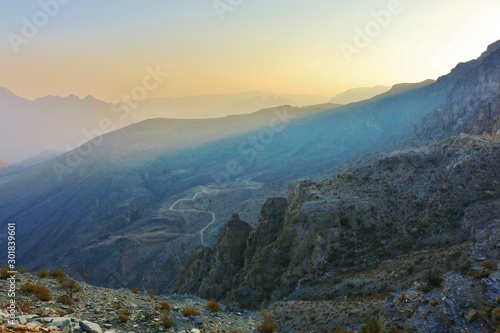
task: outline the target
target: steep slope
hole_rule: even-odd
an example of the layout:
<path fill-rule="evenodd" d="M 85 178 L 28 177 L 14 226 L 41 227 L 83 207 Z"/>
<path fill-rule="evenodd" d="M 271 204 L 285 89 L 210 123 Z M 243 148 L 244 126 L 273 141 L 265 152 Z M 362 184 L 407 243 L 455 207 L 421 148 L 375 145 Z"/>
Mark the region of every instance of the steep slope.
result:
<path fill-rule="evenodd" d="M 380 96 L 370 100 L 327 111 L 322 107 L 310 109 L 307 116 L 297 116 L 307 110 L 287 107 L 265 110 L 258 114 L 213 120 L 194 121 L 150 120 L 110 133 L 52 161 L 40 164 L 20 174 L 0 178 L 0 222 L 18 221 L 19 237 L 26 240 L 18 252 L 20 262 L 33 268 L 49 262 L 55 266 L 65 265 L 87 280 L 98 284 L 118 287 L 144 285 L 162 291 L 171 289 L 175 283 L 180 269 L 199 242 L 200 232 L 212 222 L 212 201 L 227 198 L 220 195 L 206 195 L 204 202 L 183 203 L 184 211 L 175 211 L 171 209 L 177 200 L 220 190 L 241 195 L 233 189 L 252 187 L 257 181 L 270 190 L 275 181 L 284 182 L 332 169 L 359 154 L 391 151 L 425 115 L 445 102 L 445 98 L 466 67 L 474 68 L 481 62 L 476 60 L 464 65 L 433 83 L 422 87 L 386 97 Z M 254 131 L 237 134 L 233 128 L 245 129 L 254 126 Z M 231 201 L 238 208 L 249 196 Z M 271 190 L 260 193 L 273 196 Z M 45 237 L 50 229 L 51 238 Z M 257 221 L 247 221 L 254 226 Z M 264 198 L 259 196 L 256 203 Z"/>
<path fill-rule="evenodd" d="M 500 48 L 487 56 L 480 65 L 470 70 L 457 81 L 452 91 L 448 96 L 445 104 L 425 117 L 422 122 L 412 133 L 411 140 L 415 142 L 422 142 L 442 139 L 448 136 L 463 133 L 467 133 L 491 138 L 498 137 L 500 125 Z"/>
<path fill-rule="evenodd" d="M 433 245 L 459 244 L 470 238 L 472 231 L 493 222 L 500 212 L 499 190 L 500 174 L 496 166 L 500 163 L 500 145 L 467 138 L 451 138 L 426 153 L 399 154 L 385 158 L 370 166 L 349 172 L 321 183 L 302 181 L 290 187 L 288 199 L 271 199 L 263 206 L 258 227 L 250 234 L 246 242 L 244 267 L 236 274 L 228 273 L 223 281 L 233 281 L 233 288 L 221 296 L 202 286 L 218 285 L 221 280 L 201 272 L 201 283 L 195 284 L 197 272 L 192 270 L 193 263 L 202 259 L 195 255 L 181 276 L 178 291 L 187 291 L 207 297 L 224 297 L 246 307 L 253 307 L 288 297 L 319 299 L 343 295 L 342 283 L 338 285 L 337 276 L 351 269 L 361 270 L 369 268 L 386 259 Z M 216 245 L 211 265 L 218 265 L 218 258 L 224 256 Z M 360 293 L 369 291 L 361 288 Z M 371 290 L 375 293 L 385 290 Z"/>

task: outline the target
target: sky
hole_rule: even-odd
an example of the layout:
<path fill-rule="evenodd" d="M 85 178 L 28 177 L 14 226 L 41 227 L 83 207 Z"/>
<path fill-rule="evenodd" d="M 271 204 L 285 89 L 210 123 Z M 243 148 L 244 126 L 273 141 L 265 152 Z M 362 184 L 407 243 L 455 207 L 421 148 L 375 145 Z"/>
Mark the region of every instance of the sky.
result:
<path fill-rule="evenodd" d="M 111 101 L 141 85 L 152 68 L 166 74 L 147 93 L 147 98 L 170 97 L 237 92 L 253 90 L 278 93 L 293 93 L 319 95 L 329 98 L 350 88 L 421 81 L 448 73 L 457 63 L 478 57 L 488 45 L 500 38 L 500 1 L 496 0 L 356 0 L 347 1 L 255 0 L 151 0 L 147 1 L 131 0 L 0 0 L 0 85 L 23 97 L 31 99 L 47 95 L 91 95 L 102 100 Z"/>

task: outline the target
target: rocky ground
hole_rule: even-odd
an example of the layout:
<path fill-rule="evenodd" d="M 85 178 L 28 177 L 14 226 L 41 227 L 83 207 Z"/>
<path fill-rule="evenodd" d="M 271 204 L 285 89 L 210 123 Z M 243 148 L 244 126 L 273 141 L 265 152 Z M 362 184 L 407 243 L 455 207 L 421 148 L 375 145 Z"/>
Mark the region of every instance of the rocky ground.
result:
<path fill-rule="evenodd" d="M 192 296 L 173 295 L 167 296 L 156 296 L 145 293 L 137 294 L 127 289 L 118 290 L 96 287 L 83 283 L 78 283 L 79 291 L 74 291 L 72 297 L 68 300 L 69 293 L 67 285 L 63 287 L 56 276 L 42 278 L 29 273 L 17 273 L 18 291 L 16 295 L 17 307 L 14 323 L 9 323 L 8 310 L 9 299 L 7 295 L 8 279 L 0 280 L 2 312 L 0 310 L 0 332 L 89 332 L 93 333 L 106 332 L 110 333 L 115 332 L 139 333 L 154 332 L 252 332 L 262 321 L 262 315 L 256 312 L 244 311 L 240 312 L 230 311 L 221 303 L 219 311 L 214 311 L 207 306 L 208 300 Z M 23 287 L 30 282 L 37 286 L 45 286 L 49 292 L 49 296 L 45 297 L 36 292 L 23 292 Z M 186 309 L 193 311 L 192 315 L 184 316 Z"/>

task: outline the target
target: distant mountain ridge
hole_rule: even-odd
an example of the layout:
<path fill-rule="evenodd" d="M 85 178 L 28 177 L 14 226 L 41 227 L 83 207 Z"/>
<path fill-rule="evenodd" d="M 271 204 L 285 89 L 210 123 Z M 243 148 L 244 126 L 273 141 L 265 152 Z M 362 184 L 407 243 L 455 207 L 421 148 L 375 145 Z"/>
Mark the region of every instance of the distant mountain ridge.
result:
<path fill-rule="evenodd" d="M 15 95 L 6 88 L 0 88 L 0 154 L 4 159 L 13 164 L 34 156 L 46 150 L 66 151 L 76 148 L 76 146 L 89 140 L 89 133 L 102 133 L 103 121 L 112 129 L 118 129 L 137 121 L 131 116 L 123 117 L 123 113 L 115 112 L 112 105 L 88 96 L 82 99 L 73 95 L 64 97 L 56 96 L 47 96 L 31 101 Z M 108 127 L 104 132 L 110 132 Z"/>
<path fill-rule="evenodd" d="M 338 94 L 334 97 L 329 100 L 330 103 L 347 104 L 360 101 L 369 99 L 375 96 L 388 91 L 392 87 L 380 85 L 372 87 L 363 87 L 350 89 L 342 93 Z"/>
<path fill-rule="evenodd" d="M 217 118 L 232 115 L 251 113 L 261 109 L 275 107 L 284 105 L 299 106 L 304 106 L 324 103 L 328 101 L 322 96 L 294 94 L 280 94 L 252 91 L 238 93 L 201 95 L 172 98 L 169 97 L 146 100 L 140 103 L 137 108 L 131 110 L 134 117 L 141 120 L 159 118 L 192 119 L 196 119 Z"/>

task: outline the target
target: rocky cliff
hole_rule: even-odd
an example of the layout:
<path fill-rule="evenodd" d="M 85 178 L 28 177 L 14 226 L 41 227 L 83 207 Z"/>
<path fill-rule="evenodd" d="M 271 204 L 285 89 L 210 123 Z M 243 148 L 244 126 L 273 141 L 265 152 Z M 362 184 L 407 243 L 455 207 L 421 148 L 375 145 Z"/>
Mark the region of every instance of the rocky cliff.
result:
<path fill-rule="evenodd" d="M 428 142 L 434 140 L 441 140 L 449 136 L 467 133 L 486 137 L 491 139 L 498 138 L 500 125 L 500 49 L 496 49 L 484 57 L 480 65 L 466 72 L 456 83 L 446 99 L 446 103 L 431 113 L 425 116 L 421 123 L 411 135 L 411 142 Z"/>

